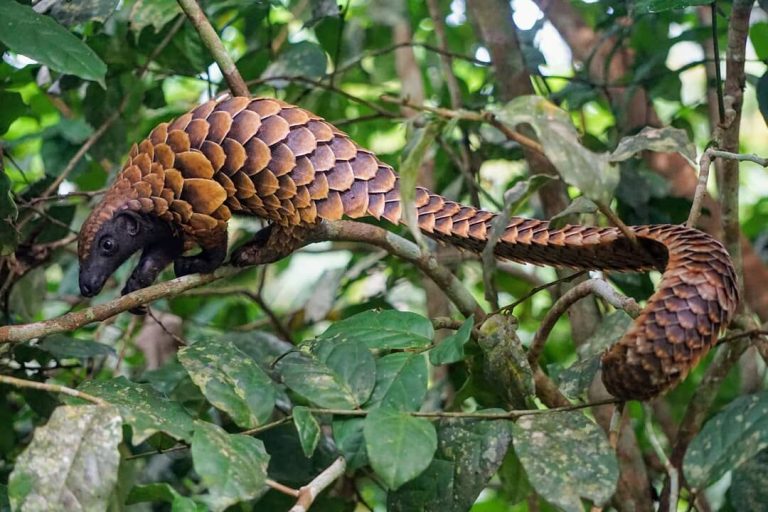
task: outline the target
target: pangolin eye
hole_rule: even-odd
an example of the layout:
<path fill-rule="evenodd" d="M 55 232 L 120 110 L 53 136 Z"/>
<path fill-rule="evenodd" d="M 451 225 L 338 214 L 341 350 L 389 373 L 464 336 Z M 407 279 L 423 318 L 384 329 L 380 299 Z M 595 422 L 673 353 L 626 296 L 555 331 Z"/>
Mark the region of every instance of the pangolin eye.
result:
<path fill-rule="evenodd" d="M 109 238 L 104 238 L 101 242 L 101 246 L 102 250 L 108 253 L 113 253 L 116 247 L 116 244 L 113 239 Z"/>

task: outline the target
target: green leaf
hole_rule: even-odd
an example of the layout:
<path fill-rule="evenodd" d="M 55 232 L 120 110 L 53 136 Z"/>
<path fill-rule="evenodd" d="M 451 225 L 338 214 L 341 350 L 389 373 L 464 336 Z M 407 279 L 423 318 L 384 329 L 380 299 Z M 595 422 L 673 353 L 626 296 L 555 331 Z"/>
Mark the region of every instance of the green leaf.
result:
<path fill-rule="evenodd" d="M 121 420 L 117 410 L 110 406 L 83 405 L 79 406 L 61 406 L 54 411 L 47 424 L 36 429 L 32 441 L 17 459 L 9 480 L 8 493 L 13 510 L 106 510 L 109 497 L 116 483 L 120 458 L 118 447 L 122 437 Z"/>
<path fill-rule="evenodd" d="M 348 418 L 339 416 L 333 418 L 332 428 L 334 441 L 338 450 L 344 457 L 347 462 L 347 470 L 352 471 L 368 465 L 368 459 L 363 430 L 365 422 L 364 418 Z"/>
<path fill-rule="evenodd" d="M 602 354 L 605 349 L 612 345 L 624 335 L 632 323 L 632 319 L 624 310 L 617 310 L 607 315 L 601 322 L 594 334 L 584 343 L 582 352 L 583 357 L 587 357 L 590 355 Z"/>
<path fill-rule="evenodd" d="M 758 81 L 756 89 L 756 93 L 758 104 L 759 109 L 765 123 L 768 124 L 768 71 L 762 75 Z"/>
<path fill-rule="evenodd" d="M 51 15 L 59 22 L 66 25 L 72 25 L 93 20 L 103 22 L 112 15 L 120 0 L 81 0 L 77 2 L 58 2 L 54 3 L 51 9 Z"/>
<path fill-rule="evenodd" d="M 4 135 L 8 130 L 11 124 L 20 117 L 27 111 L 27 107 L 24 102 L 20 93 L 12 91 L 0 90 L 0 105 L 2 105 L 2 109 L 0 109 L 0 136 Z"/>
<path fill-rule="evenodd" d="M 494 110 L 499 120 L 513 129 L 520 124 L 529 124 L 537 134 L 547 158 L 551 161 L 564 181 L 577 187 L 590 199 L 609 203 L 619 182 L 619 172 L 617 167 L 609 162 L 607 155 L 595 153 L 584 147 L 579 140 L 579 135 L 572 123 L 569 113 L 555 106 L 544 98 L 537 96 L 521 96 Z"/>
<path fill-rule="evenodd" d="M 525 499 L 530 495 L 532 490 L 523 466 L 514 450 L 509 449 L 498 473 L 501 483 L 501 492 L 510 505 L 516 504 Z"/>
<path fill-rule="evenodd" d="M 738 467 L 764 449 L 768 447 L 768 391 L 757 394 L 739 397 L 725 407 L 705 424 L 701 431 L 692 441 L 685 455 L 683 467 L 686 479 L 694 489 L 702 489 L 716 481 L 728 471 Z"/>
<path fill-rule="evenodd" d="M 749 32 L 749 36 L 758 58 L 763 61 L 768 60 L 768 23 L 761 21 L 750 25 Z"/>
<path fill-rule="evenodd" d="M 768 506 L 768 487 L 766 483 L 768 479 L 768 449 L 764 449 L 751 459 L 741 465 L 733 471 L 732 482 L 727 495 L 733 510 L 766 511 Z"/>
<path fill-rule="evenodd" d="M 429 360 L 432 365 L 437 365 L 454 363 L 463 360 L 465 356 L 464 351 L 464 345 L 469 341 L 474 321 L 474 316 L 470 316 L 455 333 L 447 337 L 436 347 L 429 351 Z"/>
<path fill-rule="evenodd" d="M 10 503 L 8 493 L 8 489 L 6 485 L 0 484 L 0 512 L 11 512 Z"/>
<path fill-rule="evenodd" d="M 229 434 L 216 425 L 199 421 L 195 426 L 191 449 L 195 470 L 208 488 L 209 494 L 205 497 L 208 504 L 213 510 L 223 510 L 236 503 L 257 498 L 267 490 L 266 482 L 269 457 L 261 441 L 249 436 L 238 434 Z"/>
<path fill-rule="evenodd" d="M 166 502 L 172 505 L 172 512 L 203 512 L 208 509 L 202 504 L 197 503 L 191 498 L 180 495 L 172 486 L 166 483 L 152 483 L 154 484 L 138 485 L 133 487 L 127 497 L 125 505 L 130 505 L 147 502 Z"/>
<path fill-rule="evenodd" d="M 429 510 L 469 510 L 479 495 L 502 464 L 511 441 L 511 432 L 508 422 L 470 419 L 447 419 L 440 422 L 438 426 L 438 451 L 429 467 L 415 479 L 407 483 L 390 496 L 389 507 L 402 510 L 418 509 Z M 503 412 L 500 410 L 485 410 L 480 412 Z"/>
<path fill-rule="evenodd" d="M 347 385 L 342 376 L 325 364 L 310 356 L 293 352 L 281 359 L 278 367 L 286 386 L 315 404 L 327 408 L 354 409 L 360 406 L 352 389 Z"/>
<path fill-rule="evenodd" d="M 13 51 L 26 56 L 62 73 L 75 75 L 83 79 L 96 81 L 105 87 L 104 80 L 107 69 L 106 64 L 86 44 L 49 17 L 38 14 L 31 8 L 10 0 L 0 0 L 0 41 Z"/>
<path fill-rule="evenodd" d="M 429 466 L 437 446 L 437 438 L 434 426 L 426 419 L 413 417 L 406 413 L 387 408 L 379 408 L 370 412 L 364 422 L 364 433 L 367 451 L 371 466 L 389 488 L 394 490 L 417 476 Z"/>
<path fill-rule="evenodd" d="M 427 392 L 428 382 L 428 370 L 425 357 L 420 354 L 401 352 L 386 355 L 377 359 L 376 364 L 376 382 L 372 395 L 366 404 L 367 408 L 384 407 L 407 411 L 418 411 Z"/>
<path fill-rule="evenodd" d="M 411 124 L 410 128 L 413 132 L 409 138 L 412 143 L 406 145 L 399 167 L 401 203 L 404 221 L 416 241 L 424 251 L 426 247 L 423 243 L 423 236 L 419 227 L 418 213 L 414 202 L 415 198 L 417 182 L 421 172 L 422 165 L 440 130 L 440 123 L 432 121 L 428 123 L 423 127 L 414 128 Z"/>
<path fill-rule="evenodd" d="M 164 432 L 176 439 L 191 441 L 194 425 L 193 419 L 178 403 L 170 400 L 146 384 L 139 384 L 129 381 L 123 376 L 105 381 L 87 381 L 78 387 L 79 390 L 102 398 L 119 409 L 125 423 L 132 427 L 133 435 L 132 441 L 135 446 L 157 432 Z"/>
<path fill-rule="evenodd" d="M 181 14 L 181 10 L 176 0 L 139 0 L 133 5 L 130 16 L 130 25 L 132 30 L 137 34 L 141 32 L 143 28 L 150 25 L 154 27 L 155 32 L 159 32 L 162 28 L 179 14 Z"/>
<path fill-rule="evenodd" d="M 591 499 L 598 506 L 605 504 L 613 495 L 618 479 L 618 464 L 614 453 L 601 430 L 580 412 L 564 412 L 522 417 L 513 426 L 514 449 L 524 467 L 530 482 L 538 494 L 546 500 L 568 512 L 582 512 L 581 498 Z"/>
<path fill-rule="evenodd" d="M 17 207 L 13 198 L 12 189 L 12 182 L 0 164 L 0 256 L 5 256 L 14 252 L 18 244 L 18 232 L 13 224 L 17 217 L 18 213 Z"/>
<path fill-rule="evenodd" d="M 357 403 L 361 405 L 367 401 L 376 383 L 376 361 L 364 341 L 352 341 L 334 342 L 331 349 L 322 355 L 321 361 L 334 371 L 342 380 L 351 391 Z"/>
<path fill-rule="evenodd" d="M 263 80 L 274 77 L 295 77 L 299 76 L 311 79 L 319 79 L 325 75 L 327 67 L 327 56 L 320 46 L 310 41 L 302 41 L 297 43 L 288 45 L 267 68 L 262 75 Z M 285 80 L 271 80 L 268 82 L 276 88 L 285 88 L 290 82 Z"/>
<path fill-rule="evenodd" d="M 388 349 L 421 348 L 429 346 L 434 336 L 434 332 L 431 322 L 426 318 L 415 313 L 392 310 L 385 310 L 379 311 L 369 310 L 337 322 L 330 326 L 320 337 L 341 340 L 355 339 L 365 342 L 369 348 Z"/>
<path fill-rule="evenodd" d="M 313 414 L 305 407 L 301 406 L 295 406 L 292 411 L 293 422 L 296 427 L 303 452 L 308 459 L 313 455 L 321 436 L 320 426 Z"/>
<path fill-rule="evenodd" d="M 647 150 L 664 153 L 669 152 L 676 152 L 685 157 L 692 166 L 696 166 L 696 147 L 690 140 L 686 131 L 681 129 L 670 127 L 655 128 L 651 127 L 644 127 L 638 134 L 622 138 L 614 151 L 610 155 L 610 162 L 621 162 Z"/>
<path fill-rule="evenodd" d="M 634 4 L 634 8 L 635 14 L 642 14 L 657 13 L 674 9 L 683 9 L 687 7 L 701 5 L 709 5 L 712 0 L 637 0 Z"/>
<path fill-rule="evenodd" d="M 112 347 L 93 341 L 73 338 L 65 335 L 55 334 L 45 338 L 37 346 L 59 359 L 70 358 L 84 359 L 103 356 L 115 355 L 115 351 Z"/>
<path fill-rule="evenodd" d="M 533 407 L 532 399 L 535 390 L 533 372 L 528 361 L 527 355 L 517 334 L 517 322 L 514 316 L 510 315 L 495 314 L 488 317 L 479 328 L 480 334 L 478 343 L 483 352 L 483 375 L 490 385 L 508 405 L 514 408 L 528 408 Z"/>
<path fill-rule="evenodd" d="M 237 425 L 243 428 L 254 428 L 268 421 L 274 408 L 275 400 L 275 389 L 269 376 L 260 368 L 256 362 L 230 343 L 208 338 L 181 349 L 178 353 L 178 358 L 196 384 L 212 405 L 227 413 Z"/>
<path fill-rule="evenodd" d="M 558 229 L 564 227 L 569 220 L 569 216 L 577 214 L 594 213 L 598 211 L 598 207 L 595 203 L 583 196 L 579 196 L 574 199 L 565 209 L 550 218 L 549 223 L 550 229 Z"/>

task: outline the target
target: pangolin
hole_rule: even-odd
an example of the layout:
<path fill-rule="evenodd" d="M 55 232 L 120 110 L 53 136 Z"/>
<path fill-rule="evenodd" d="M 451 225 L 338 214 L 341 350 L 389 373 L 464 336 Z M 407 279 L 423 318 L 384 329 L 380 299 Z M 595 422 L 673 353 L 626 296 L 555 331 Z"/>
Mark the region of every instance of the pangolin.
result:
<path fill-rule="evenodd" d="M 161 270 L 173 261 L 177 275 L 215 270 L 226 258 L 227 222 L 233 214 L 255 215 L 272 223 L 232 257 L 233 263 L 243 265 L 274 260 L 295 249 L 294 234 L 317 222 L 369 216 L 396 224 L 403 221 L 397 175 L 393 169 L 319 116 L 276 99 L 233 97 L 206 102 L 171 122 L 158 125 L 147 138 L 131 148 L 129 159 L 104 197 L 84 223 L 79 236 L 80 288 L 85 297 L 98 294 L 108 277 L 133 253 L 142 249 L 142 258 L 125 285 L 124 294 L 152 283 Z M 665 269 L 658 289 L 623 337 L 602 355 L 602 379 L 610 393 L 620 399 L 649 399 L 676 385 L 716 342 L 720 331 L 728 324 L 738 303 L 737 279 L 728 254 L 719 242 L 703 232 L 678 225 L 630 226 L 640 245 L 634 244 L 617 228 L 574 225 L 555 228 L 545 221 L 513 216 L 495 248 L 496 256 L 515 261 L 586 269 L 627 270 Z M 414 195 L 419 227 L 428 236 L 471 251 L 482 251 L 496 214 L 454 202 L 420 187 Z M 181 256 L 190 243 L 199 245 L 202 252 L 193 256 Z"/>

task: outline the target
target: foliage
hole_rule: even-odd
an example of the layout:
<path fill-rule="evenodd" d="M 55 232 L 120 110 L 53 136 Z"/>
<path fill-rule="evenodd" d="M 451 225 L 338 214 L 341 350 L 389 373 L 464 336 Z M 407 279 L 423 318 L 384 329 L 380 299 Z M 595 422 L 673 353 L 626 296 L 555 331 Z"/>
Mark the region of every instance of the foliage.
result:
<path fill-rule="evenodd" d="M 137 504 L 159 510 L 287 510 L 296 502 L 273 484 L 301 489 L 342 456 L 346 466 L 314 501 L 316 510 L 580 510 L 590 506 L 628 510 L 627 492 L 650 506 L 652 493 L 669 497 L 668 476 L 641 421 L 649 413 L 667 437 L 662 444 L 683 476 L 680 509 L 702 499 L 713 509 L 749 510 L 766 505 L 768 407 L 764 362 L 755 355 L 735 367 L 712 392 L 713 406 L 691 413 L 696 389 L 734 342 L 696 368 L 685 382 L 647 410 L 627 405 L 620 451 L 610 448 L 606 411 L 581 405 L 599 399 L 599 354 L 624 334 L 632 319 L 604 302 L 590 299 L 591 317 L 572 309 L 553 328 L 538 365 L 527 358 L 527 348 L 561 291 L 554 285 L 527 297 L 531 289 L 564 276 L 549 269 L 490 270 L 488 259 L 458 258 L 425 239 L 421 248 L 426 266 L 445 263 L 458 277 L 457 285 L 487 310 L 519 300 L 511 312 L 462 318 L 411 264 L 367 246 L 330 243 L 309 248 L 271 265 L 153 303 L 150 312 L 162 325 L 128 314 L 19 343 L 0 342 L 0 376 L 77 389 L 84 399 L 0 379 L 0 509 L 40 510 L 75 503 L 88 510 L 120 509 Z M 200 3 L 254 95 L 274 96 L 322 115 L 404 174 L 403 200 L 413 201 L 413 186 L 424 181 L 449 198 L 516 215 L 553 218 L 553 223 L 609 224 L 599 213 L 612 207 L 627 224 L 685 221 L 692 204 L 671 173 L 658 172 L 653 154 L 693 162 L 712 139 L 703 59 L 681 58 L 686 51 L 703 56 L 712 34 L 701 1 L 569 2 L 567 15 L 615 47 L 606 53 L 635 56 L 617 83 L 606 83 L 601 52 L 559 63 L 566 50 L 531 1 L 515 0 L 516 45 L 527 69 L 519 70 L 537 93 L 509 99 L 504 76 L 489 65 L 490 48 L 476 22 L 472 2 L 438 1 L 207 0 Z M 120 167 L 130 147 L 155 127 L 228 88 L 196 30 L 173 0 L 58 2 L 45 13 L 25 0 L 0 1 L 0 325 L 39 321 L 115 299 L 131 270 L 125 265 L 97 299 L 79 299 L 74 239 L 80 225 Z M 754 20 L 748 34 L 758 62 L 748 55 L 740 150 L 766 155 L 768 23 Z M 744 237 L 768 261 L 768 189 L 763 170 L 745 163 L 739 209 Z M 509 130 L 535 138 L 561 179 L 528 172 L 528 149 L 504 135 Z M 622 293 L 643 301 L 652 293 L 656 276 L 606 274 Z M 229 235 L 238 245 L 263 227 L 259 220 L 233 221 Z M 541 389 L 542 377 L 573 405 L 553 412 Z M 614 102 L 628 91 L 640 93 L 659 119 L 636 115 L 637 102 Z M 678 422 L 693 424 L 691 446 L 676 454 Z M 718 41 L 726 49 L 728 16 L 718 15 Z M 552 189 L 567 191 L 565 203 L 551 210 Z M 407 227 L 387 227 L 394 235 L 413 237 Z M 407 97 L 410 108 L 383 96 Z M 437 26 L 428 4 L 442 12 Z"/>

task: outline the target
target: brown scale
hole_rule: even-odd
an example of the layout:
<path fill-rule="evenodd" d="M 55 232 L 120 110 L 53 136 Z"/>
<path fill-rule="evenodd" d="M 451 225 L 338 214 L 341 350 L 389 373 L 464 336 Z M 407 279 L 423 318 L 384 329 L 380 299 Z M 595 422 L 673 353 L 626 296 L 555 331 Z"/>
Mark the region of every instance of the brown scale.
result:
<path fill-rule="evenodd" d="M 158 125 L 145 140 L 131 148 L 130 158 L 108 192 L 81 229 L 81 254 L 87 254 L 100 225 L 122 207 L 152 213 L 180 226 L 188 239 L 206 248 L 220 243 L 232 212 L 255 215 L 285 226 L 368 216 L 400 223 L 401 211 L 397 174 L 368 151 L 358 147 L 348 136 L 314 114 L 275 99 L 234 97 L 205 103 L 172 122 Z M 647 399 L 663 392 L 678 383 L 715 343 L 719 332 L 728 324 L 738 302 L 736 280 L 730 258 L 720 243 L 702 232 L 680 226 L 662 225 L 630 227 L 645 250 L 639 250 L 616 229 L 581 226 L 550 227 L 546 221 L 513 217 L 494 250 L 499 257 L 522 262 L 587 269 L 630 270 L 665 269 L 659 288 L 622 339 L 605 352 L 602 361 L 604 383 L 611 394 L 624 399 Z M 414 198 L 420 227 L 433 238 L 474 251 L 483 250 L 495 214 L 450 201 L 419 187 Z"/>

